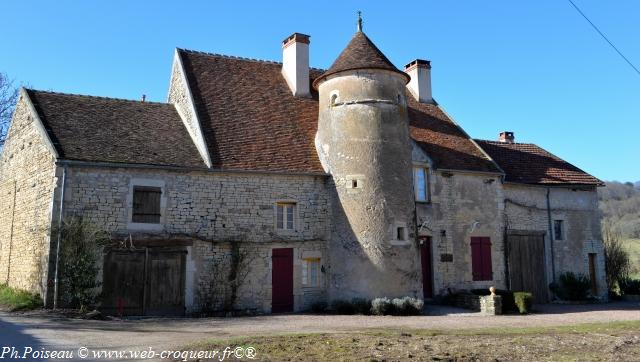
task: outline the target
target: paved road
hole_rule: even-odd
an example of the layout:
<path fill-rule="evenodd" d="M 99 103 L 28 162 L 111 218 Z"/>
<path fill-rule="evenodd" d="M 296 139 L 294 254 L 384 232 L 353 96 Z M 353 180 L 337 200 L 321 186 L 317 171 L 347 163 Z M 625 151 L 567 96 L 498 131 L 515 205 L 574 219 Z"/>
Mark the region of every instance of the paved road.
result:
<path fill-rule="evenodd" d="M 515 315 L 488 317 L 459 309 L 443 307 L 429 307 L 431 315 L 415 317 L 330 316 L 296 314 L 233 318 L 169 319 L 157 319 L 103 321 L 68 319 L 50 313 L 38 312 L 26 314 L 10 314 L 0 312 L 0 347 L 11 346 L 18 348 L 31 347 L 35 350 L 42 348 L 78 350 L 82 346 L 92 351 L 104 349 L 113 350 L 143 350 L 151 348 L 155 351 L 167 350 L 205 339 L 284 333 L 319 332 L 345 332 L 372 328 L 425 329 L 461 329 L 495 327 L 550 326 L 628 320 L 640 320 L 640 304 L 636 303 L 615 303 L 596 305 L 547 305 L 539 307 L 541 313 L 524 316 Z"/>

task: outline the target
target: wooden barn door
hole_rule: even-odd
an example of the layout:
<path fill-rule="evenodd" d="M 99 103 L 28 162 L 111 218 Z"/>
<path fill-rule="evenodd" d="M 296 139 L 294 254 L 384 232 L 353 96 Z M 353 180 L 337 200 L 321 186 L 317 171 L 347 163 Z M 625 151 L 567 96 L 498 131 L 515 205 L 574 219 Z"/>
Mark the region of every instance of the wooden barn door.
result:
<path fill-rule="evenodd" d="M 544 232 L 510 231 L 508 234 L 508 263 L 509 269 L 510 289 L 514 291 L 524 291 L 533 293 L 535 303 L 548 303 L 548 289 L 545 262 Z"/>
<path fill-rule="evenodd" d="M 164 250 L 157 248 L 141 248 L 136 250 L 114 250 L 105 255 L 103 274 L 103 312 L 107 314 L 124 315 L 184 315 L 185 267 L 185 251 L 178 251 Z"/>
<path fill-rule="evenodd" d="M 185 269 L 185 253 L 181 252 L 165 252 L 149 251 L 147 259 L 147 268 L 145 302 L 145 315 L 166 315 L 178 316 L 184 314 Z"/>
<path fill-rule="evenodd" d="M 293 290 L 293 248 L 281 248 L 272 250 L 272 313 L 292 312 L 294 307 Z"/>
<path fill-rule="evenodd" d="M 423 293 L 423 297 L 426 299 L 433 297 L 433 285 L 432 264 L 431 241 L 431 237 L 421 237 L 420 240 L 421 262 L 422 273 Z"/>
<path fill-rule="evenodd" d="M 145 264 L 145 254 L 144 250 L 138 251 L 127 251 L 112 251 L 107 254 L 104 259 L 103 280 L 103 304 L 102 309 L 105 314 L 132 315 L 143 315 L 143 302 L 144 286 Z"/>

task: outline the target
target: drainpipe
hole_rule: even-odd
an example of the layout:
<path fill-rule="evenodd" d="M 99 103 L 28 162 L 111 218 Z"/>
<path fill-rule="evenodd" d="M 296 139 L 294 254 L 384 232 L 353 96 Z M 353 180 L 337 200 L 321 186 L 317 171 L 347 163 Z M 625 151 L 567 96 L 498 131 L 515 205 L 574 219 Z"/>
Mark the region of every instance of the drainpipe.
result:
<path fill-rule="evenodd" d="M 17 181 L 14 180 L 13 185 L 13 195 L 12 212 L 11 223 L 9 243 L 9 247 L 7 264 L 7 268 L 6 285 L 9 285 L 10 279 L 11 268 L 12 248 L 14 229 L 15 210 L 16 202 L 17 185 Z"/>
<path fill-rule="evenodd" d="M 550 188 L 547 187 L 546 198 L 548 222 L 548 232 L 550 244 L 551 255 L 552 279 L 554 283 L 556 280 L 555 264 L 554 245 L 554 239 L 552 231 L 552 219 L 551 215 L 550 196 Z"/>
<path fill-rule="evenodd" d="M 62 237 L 62 230 L 64 199 L 66 184 L 67 166 L 64 166 L 63 169 L 62 182 L 62 186 L 60 196 L 60 201 L 58 223 L 57 239 L 56 248 L 55 262 L 54 283 L 54 292 L 53 309 L 57 309 L 58 303 L 58 289 L 59 281 L 58 277 L 59 273 L 59 262 L 61 245 Z"/>

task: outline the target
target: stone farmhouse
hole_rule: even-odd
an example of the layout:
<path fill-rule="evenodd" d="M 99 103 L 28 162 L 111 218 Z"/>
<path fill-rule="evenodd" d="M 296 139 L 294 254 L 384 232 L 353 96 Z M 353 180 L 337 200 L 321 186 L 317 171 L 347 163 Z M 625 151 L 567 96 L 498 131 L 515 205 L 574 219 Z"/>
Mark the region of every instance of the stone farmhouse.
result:
<path fill-rule="evenodd" d="M 0 282 L 40 293 L 48 306 L 53 302 L 58 235 L 54 230 L 66 219 L 79 216 L 107 230 L 117 244 L 105 251 L 101 275 L 104 309 L 119 309 L 127 314 L 190 314 L 204 311 L 243 310 L 268 313 L 307 310 L 313 303 L 340 299 L 409 296 L 431 299 L 458 290 L 493 286 L 533 292 L 538 303 L 552 299 L 548 285 L 568 270 L 592 277 L 592 295 L 605 299 L 607 292 L 596 188 L 604 183 L 534 144 L 516 142 L 512 132 L 501 132 L 497 141 L 472 139 L 432 97 L 430 61 L 415 59 L 399 71 L 360 29 L 328 70 L 309 67 L 310 37 L 296 32 L 282 41 L 283 63 L 175 49 L 167 103 L 127 100 L 22 89 L 0 163 Z"/>

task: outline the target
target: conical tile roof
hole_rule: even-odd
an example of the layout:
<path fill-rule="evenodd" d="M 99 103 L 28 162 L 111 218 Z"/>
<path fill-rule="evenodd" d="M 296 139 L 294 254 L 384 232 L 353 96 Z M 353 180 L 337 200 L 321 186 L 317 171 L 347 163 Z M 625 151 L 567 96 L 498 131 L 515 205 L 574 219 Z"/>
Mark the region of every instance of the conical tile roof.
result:
<path fill-rule="evenodd" d="M 332 74 L 348 70 L 363 69 L 380 69 L 393 71 L 405 75 L 408 82 L 409 76 L 397 69 L 389 60 L 363 32 L 358 31 L 338 57 L 330 68 L 317 79 L 314 83 L 315 87 L 324 78 Z"/>

